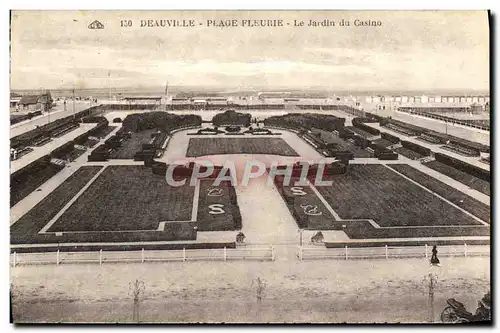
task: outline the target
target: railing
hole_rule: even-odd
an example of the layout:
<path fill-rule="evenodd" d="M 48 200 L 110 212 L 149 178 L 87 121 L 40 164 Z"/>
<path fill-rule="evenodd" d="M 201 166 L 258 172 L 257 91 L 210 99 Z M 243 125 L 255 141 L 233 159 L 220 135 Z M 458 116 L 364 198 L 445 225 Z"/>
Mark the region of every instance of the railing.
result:
<path fill-rule="evenodd" d="M 429 118 L 443 121 L 454 124 L 458 124 L 464 126 L 471 127 L 487 131 L 490 131 L 490 126 L 485 124 L 471 122 L 466 120 L 449 117 L 442 115 L 434 114 L 423 111 L 399 108 L 398 111 L 404 112 L 406 113 L 413 114 Z M 462 111 L 463 113 L 467 113 L 467 111 Z"/>
<path fill-rule="evenodd" d="M 342 260 L 357 259 L 382 259 L 405 258 L 430 258 L 432 253 L 432 247 L 427 245 L 421 246 L 386 246 L 377 247 L 350 247 L 346 246 L 342 248 L 327 248 L 323 247 L 309 248 L 298 246 L 297 257 L 300 261 L 306 260 L 323 259 L 338 259 Z M 490 246 L 486 245 L 467 245 L 465 242 L 463 245 L 451 246 L 438 246 L 438 257 L 461 257 L 486 256 L 490 256 Z"/>
<path fill-rule="evenodd" d="M 71 264 L 92 263 L 101 265 L 104 263 L 143 262 L 169 262 L 176 261 L 181 262 L 201 260 L 214 261 L 249 260 L 275 260 L 275 252 L 273 246 L 258 248 L 243 248 L 229 249 L 225 248 L 217 249 L 148 250 L 130 251 L 106 251 L 64 252 L 58 251 L 54 252 L 32 253 L 11 253 L 10 260 L 12 267 L 23 265 L 52 264 L 58 265 L 65 264 Z"/>

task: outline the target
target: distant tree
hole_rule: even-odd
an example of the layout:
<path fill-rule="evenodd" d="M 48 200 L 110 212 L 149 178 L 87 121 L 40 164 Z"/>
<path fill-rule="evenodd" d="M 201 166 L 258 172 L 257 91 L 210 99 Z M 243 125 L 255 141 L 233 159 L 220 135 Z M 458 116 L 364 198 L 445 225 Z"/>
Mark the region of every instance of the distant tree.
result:
<path fill-rule="evenodd" d="M 136 279 L 135 281 L 130 283 L 129 286 L 129 295 L 133 297 L 133 321 L 138 322 L 140 321 L 139 308 L 140 302 L 145 290 L 145 286 L 143 281 L 141 280 Z"/>
<path fill-rule="evenodd" d="M 252 281 L 252 286 L 256 287 L 255 288 L 257 302 L 260 304 L 262 302 L 267 285 L 266 284 L 265 280 L 258 277 Z"/>

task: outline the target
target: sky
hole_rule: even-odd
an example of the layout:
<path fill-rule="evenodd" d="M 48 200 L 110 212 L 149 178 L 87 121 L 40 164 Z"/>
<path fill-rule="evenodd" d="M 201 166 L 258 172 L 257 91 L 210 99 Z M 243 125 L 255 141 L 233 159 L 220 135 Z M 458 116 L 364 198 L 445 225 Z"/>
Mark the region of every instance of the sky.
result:
<path fill-rule="evenodd" d="M 329 90 L 442 90 L 489 91 L 489 35 L 487 11 L 374 11 L 370 12 L 348 11 L 283 11 L 279 12 L 267 11 L 168 11 L 12 11 L 11 16 L 11 89 L 48 89 L 126 87 L 164 86 L 167 81 L 173 86 L 195 86 L 220 87 L 240 89 L 265 87 L 294 88 L 319 87 Z M 184 20 L 194 20 L 195 27 L 141 27 L 141 20 Z M 268 20 L 283 20 L 284 27 L 242 27 L 242 20 Z M 207 26 L 207 21 L 236 20 L 238 26 L 230 27 Z M 322 27 L 308 27 L 310 20 L 335 22 L 336 26 Z M 380 21 L 381 26 L 355 26 L 355 21 Z M 103 23 L 104 29 L 89 29 L 88 25 L 96 19 Z M 121 20 L 132 20 L 132 27 L 121 27 Z M 350 22 L 350 26 L 339 26 L 341 20 Z M 305 26 L 294 26 L 295 21 L 303 21 Z"/>

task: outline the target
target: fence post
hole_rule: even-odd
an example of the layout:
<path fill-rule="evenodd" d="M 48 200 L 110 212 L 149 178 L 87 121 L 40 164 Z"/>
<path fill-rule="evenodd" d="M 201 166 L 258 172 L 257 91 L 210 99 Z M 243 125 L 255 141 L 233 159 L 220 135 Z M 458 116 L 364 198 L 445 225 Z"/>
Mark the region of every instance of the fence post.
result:
<path fill-rule="evenodd" d="M 275 246 L 271 245 L 271 260 L 273 261 L 275 260 L 275 256 L 274 247 Z"/>
<path fill-rule="evenodd" d="M 224 261 L 227 261 L 227 250 L 225 246 L 224 248 L 223 255 L 224 257 Z"/>
<path fill-rule="evenodd" d="M 385 256 L 387 260 L 388 258 L 388 247 L 389 246 L 385 245 Z"/>
<path fill-rule="evenodd" d="M 348 248 L 346 244 L 345 249 L 345 259 L 348 260 L 348 254 L 347 250 Z"/>
<path fill-rule="evenodd" d="M 13 267 L 16 267 L 16 252 L 14 252 L 13 255 Z"/>
<path fill-rule="evenodd" d="M 299 257 L 300 261 L 303 261 L 303 251 L 302 246 L 299 245 L 298 249 L 299 251 Z"/>
<path fill-rule="evenodd" d="M 425 258 L 428 259 L 428 246 L 429 245 L 425 244 Z"/>
<path fill-rule="evenodd" d="M 60 252 L 58 248 L 56 255 L 56 264 L 59 265 L 59 258 Z"/>
<path fill-rule="evenodd" d="M 464 243 L 464 252 L 466 258 L 468 254 L 468 248 L 466 243 Z"/>
<path fill-rule="evenodd" d="M 186 260 L 186 255 L 185 248 L 183 248 L 183 262 L 187 261 Z"/>
<path fill-rule="evenodd" d="M 144 248 L 142 248 L 141 253 L 141 263 L 144 263 L 145 258 L 144 253 Z"/>
<path fill-rule="evenodd" d="M 102 265 L 102 249 L 100 249 L 99 254 L 99 264 Z"/>

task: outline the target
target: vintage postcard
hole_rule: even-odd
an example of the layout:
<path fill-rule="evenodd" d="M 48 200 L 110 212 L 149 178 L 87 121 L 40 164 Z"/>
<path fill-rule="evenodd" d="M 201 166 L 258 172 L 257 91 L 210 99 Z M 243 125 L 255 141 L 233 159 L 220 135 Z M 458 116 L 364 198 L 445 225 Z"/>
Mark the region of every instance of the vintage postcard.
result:
<path fill-rule="evenodd" d="M 491 321 L 490 269 L 491 219 L 490 134 L 490 19 L 488 11 L 79 11 L 11 10 L 10 17 L 10 298 L 12 323 L 487 323 Z"/>

